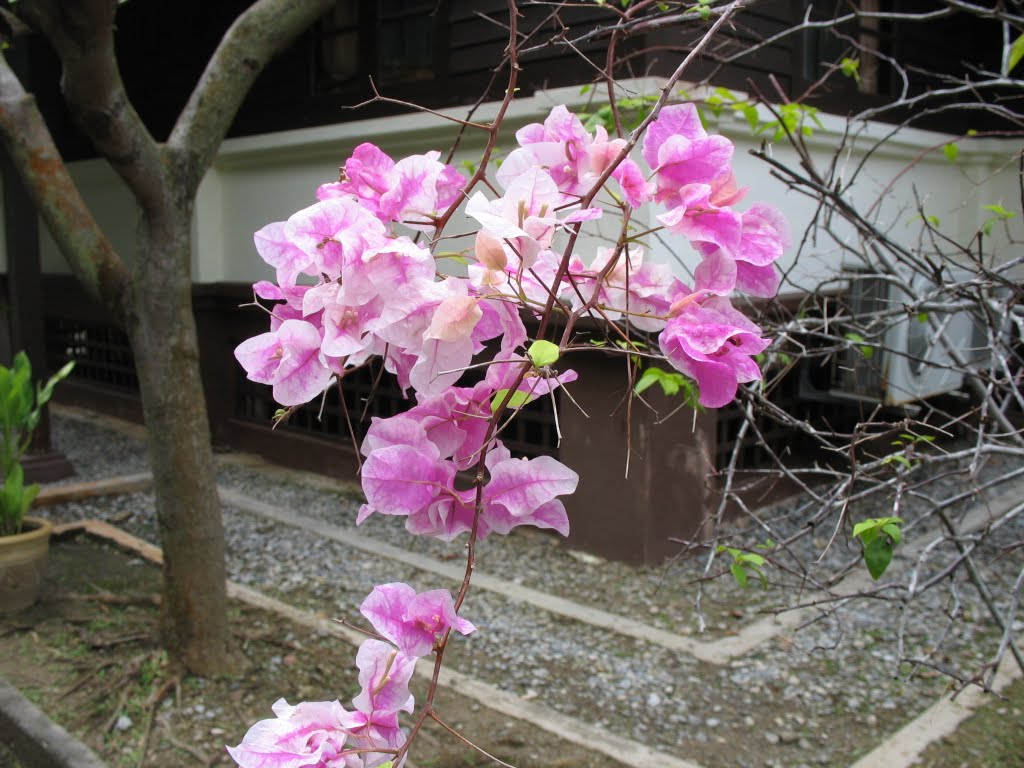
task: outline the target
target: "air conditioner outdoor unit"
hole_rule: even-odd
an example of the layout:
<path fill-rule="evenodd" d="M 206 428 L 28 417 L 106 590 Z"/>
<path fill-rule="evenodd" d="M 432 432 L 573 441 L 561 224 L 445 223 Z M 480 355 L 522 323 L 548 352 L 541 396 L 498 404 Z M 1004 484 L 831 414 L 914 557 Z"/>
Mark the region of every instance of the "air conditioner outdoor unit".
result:
<path fill-rule="evenodd" d="M 893 280 L 868 274 L 851 278 L 847 299 L 851 315 L 857 319 L 856 327 L 869 327 L 871 314 L 882 312 L 890 313 L 881 332 L 869 340 L 881 344 L 868 355 L 857 349 L 849 349 L 840 358 L 830 394 L 841 397 L 877 401 L 887 405 L 900 405 L 955 391 L 963 387 L 964 369 L 956 365 L 943 336 L 969 366 L 978 361 L 980 331 L 972 313 L 965 310 L 916 316 L 910 310 L 895 316 L 891 314 L 913 303 L 912 295 L 929 294 L 936 285 L 921 274 L 912 278 L 908 290 Z"/>

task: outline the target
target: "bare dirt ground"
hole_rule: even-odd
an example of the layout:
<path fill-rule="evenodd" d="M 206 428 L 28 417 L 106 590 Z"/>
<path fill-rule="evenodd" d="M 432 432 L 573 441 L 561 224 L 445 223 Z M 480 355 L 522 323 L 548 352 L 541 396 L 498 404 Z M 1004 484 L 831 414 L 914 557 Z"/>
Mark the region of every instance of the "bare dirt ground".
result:
<path fill-rule="evenodd" d="M 232 625 L 250 673 L 222 681 L 187 678 L 178 685 L 168 678 L 166 660 L 156 640 L 160 572 L 153 565 L 82 536 L 53 544 L 46 593 L 35 607 L 0 620 L 0 673 L 55 720 L 95 750 L 112 767 L 234 766 L 223 747 L 237 744 L 252 723 L 271 716 L 270 705 L 283 694 L 309 700 L 340 699 L 345 706 L 356 690 L 339 690 L 339 680 L 354 684 L 354 648 L 334 637 L 310 632 L 273 614 L 235 603 L 231 611 Z M 555 738 L 442 690 L 436 704 L 441 717 L 492 754 L 521 768 L 595 768 L 608 765 L 608 759 Z M 440 768 L 494 764 L 437 727 L 427 725 L 414 747 L 413 760 L 416 768 Z M 0 767 L 16 763 L 0 749 Z M 424 695 L 423 685 L 413 689 L 418 700 Z"/>

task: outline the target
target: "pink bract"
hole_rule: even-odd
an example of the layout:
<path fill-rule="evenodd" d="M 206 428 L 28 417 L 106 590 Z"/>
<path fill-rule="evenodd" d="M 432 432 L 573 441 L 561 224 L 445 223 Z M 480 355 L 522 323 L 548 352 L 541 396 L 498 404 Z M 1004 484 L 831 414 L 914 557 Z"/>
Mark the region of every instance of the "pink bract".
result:
<path fill-rule="evenodd" d="M 252 726 L 238 746 L 226 748 L 229 754 L 241 768 L 354 768 L 362 763 L 357 759 L 353 762 L 343 753 L 349 736 L 347 727 L 350 723 L 350 715 L 337 700 L 330 702 L 304 702 L 290 707 L 282 697 L 271 707 L 278 717 L 258 722 Z"/>
<path fill-rule="evenodd" d="M 396 645 L 408 657 L 417 658 L 431 653 L 435 643 L 450 630 L 466 635 L 476 630 L 474 625 L 456 614 L 451 594 L 446 590 L 435 590 L 419 593 L 407 584 L 398 582 L 376 586 L 360 607 L 360 612 L 367 618 L 378 633 Z"/>
<path fill-rule="evenodd" d="M 329 381 L 332 374 L 319 359 L 321 340 L 320 334 L 314 326 L 302 320 L 284 320 L 276 330 L 245 341 L 236 348 L 235 357 L 246 371 L 249 379 L 258 382 L 272 385 L 275 400 L 283 405 L 296 405 L 307 402 L 321 393 Z"/>
<path fill-rule="evenodd" d="M 700 389 L 699 402 L 706 407 L 721 407 L 734 400 L 739 384 L 761 379 L 761 372 L 753 357 L 768 347 L 772 341 L 761 337 L 759 328 L 743 315 L 732 307 L 727 298 L 713 296 L 702 303 L 694 302 L 685 306 L 681 314 L 671 319 L 659 337 L 660 350 L 678 370 L 697 381 Z"/>
<path fill-rule="evenodd" d="M 368 639 L 361 644 L 357 654 L 356 664 L 359 671 L 359 681 L 362 691 L 351 701 L 358 712 L 380 716 L 395 714 L 401 711 L 412 713 L 414 705 L 414 699 L 409 690 L 409 683 L 415 670 L 416 658 L 395 648 L 388 643 L 374 639 Z"/>

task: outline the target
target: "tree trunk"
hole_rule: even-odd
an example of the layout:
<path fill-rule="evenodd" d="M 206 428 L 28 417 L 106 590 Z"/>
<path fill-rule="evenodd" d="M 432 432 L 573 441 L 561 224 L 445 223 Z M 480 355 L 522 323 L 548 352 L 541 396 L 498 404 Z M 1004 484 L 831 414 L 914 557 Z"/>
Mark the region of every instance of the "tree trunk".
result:
<path fill-rule="evenodd" d="M 168 213 L 141 219 L 127 324 L 138 375 L 154 476 L 157 513 L 164 558 L 162 625 L 165 647 L 173 660 L 182 662 L 190 672 L 202 675 L 224 674 L 235 668 L 228 627 L 224 556 L 224 533 L 215 478 L 208 421 L 199 370 L 198 344 L 191 299 L 190 260 L 191 203 L 187 201 Z"/>

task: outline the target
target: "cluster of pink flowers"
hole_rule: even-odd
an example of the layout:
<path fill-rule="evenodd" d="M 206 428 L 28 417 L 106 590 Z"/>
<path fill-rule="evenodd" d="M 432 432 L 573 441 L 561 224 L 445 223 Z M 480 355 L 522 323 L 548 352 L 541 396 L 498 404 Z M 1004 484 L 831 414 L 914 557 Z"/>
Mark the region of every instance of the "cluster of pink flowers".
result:
<path fill-rule="evenodd" d="M 670 232 L 685 237 L 701 257 L 692 288 L 673 277 L 667 265 L 644 263 L 641 247 L 629 246 L 609 270 L 613 250 L 603 249 L 587 264 L 576 255 L 559 284 L 553 284 L 561 258 L 554 241 L 560 229 L 603 216 L 602 207 L 580 208 L 579 201 L 620 152 L 625 140 L 590 134 L 565 107 L 556 107 L 544 123 L 527 126 L 516 134 L 521 146 L 509 155 L 496 176 L 505 193 L 493 201 L 478 191 L 466 202 L 466 214 L 479 223 L 468 278 L 438 277 L 432 252 L 398 231 L 401 226 L 424 230 L 457 198 L 465 179 L 430 153 L 394 161 L 371 144 L 360 145 L 345 164 L 344 180 L 320 186 L 317 203 L 256 233 L 257 252 L 277 270 L 278 284 L 257 283 L 256 295 L 276 302 L 269 332 L 244 342 L 235 352 L 251 379 L 273 385 L 275 398 L 285 406 L 307 402 L 321 393 L 333 376 L 378 354 L 402 385 L 429 399 L 445 392 L 490 340 L 500 337 L 500 354 L 507 358 L 527 338 L 518 309 L 543 307 L 552 292 L 575 307 L 591 300 L 609 321 L 625 318 L 640 331 L 659 332 L 660 348 L 672 365 L 698 382 L 703 406 L 718 407 L 732 400 L 738 384 L 755 380 L 761 375 L 751 359 L 768 345 L 758 329 L 732 308 L 727 296 L 736 290 L 767 298 L 778 289 L 778 274 L 773 264 L 787 245 L 784 220 L 773 208 L 759 203 L 742 213 L 733 208 L 747 192 L 737 187 L 730 163 L 734 146 L 724 137 L 705 133 L 693 104 L 666 107 L 645 135 L 641 153 L 653 172 L 648 181 L 637 163 L 627 157 L 612 173 L 623 199 L 635 208 L 651 201 L 667 209 L 656 217 Z M 315 286 L 296 283 L 300 274 L 317 279 Z"/>
<path fill-rule="evenodd" d="M 306 702 L 291 706 L 281 698 L 272 707 L 277 718 L 260 721 L 250 728 L 239 747 L 228 747 L 229 754 L 243 768 L 373 768 L 393 761 L 406 736 L 398 721 L 398 712 L 413 712 L 414 699 L 408 688 L 418 659 L 433 652 L 436 644 L 445 641 L 451 630 L 466 635 L 476 630 L 472 624 L 456 615 L 451 594 L 444 589 L 418 593 L 403 582 L 376 586 L 359 609 L 384 640 L 371 638 L 363 642 L 356 655 L 360 692 L 352 699 L 353 711 L 348 711 L 338 701 Z"/>
<path fill-rule="evenodd" d="M 503 193 L 495 197 L 465 188 L 466 179 L 432 153 L 394 160 L 369 143 L 359 146 L 345 164 L 341 181 L 320 186 L 315 204 L 255 233 L 256 250 L 277 272 L 277 283 L 256 283 L 256 296 L 272 302 L 270 331 L 242 343 L 234 352 L 251 380 L 271 385 L 275 399 L 285 407 L 305 403 L 320 395 L 332 379 L 378 355 L 404 390 L 415 390 L 417 404 L 405 413 L 373 421 L 363 443 L 361 481 L 367 500 L 357 521 L 374 513 L 404 516 L 409 532 L 451 540 L 467 531 L 479 538 L 527 524 L 567 533 L 569 524 L 561 497 L 576 491 L 577 474 L 553 458 L 515 459 L 496 435 L 495 420 L 503 402 L 518 406 L 575 380 L 575 372 L 536 363 L 527 350 L 528 335 L 523 320 L 557 300 L 558 312 L 583 311 L 627 329 L 655 335 L 664 359 L 699 385 L 701 405 L 718 408 L 734 399 L 739 385 L 762 377 L 754 358 L 770 344 L 758 327 L 730 304 L 734 290 L 762 297 L 774 296 L 780 282 L 774 263 L 787 245 L 785 222 L 773 208 L 762 204 L 736 210 L 747 189 L 738 187 L 731 166 L 733 147 L 726 137 L 706 133 L 693 104 L 665 107 L 645 133 L 641 153 L 649 171 L 622 153 L 628 143 L 599 129 L 592 134 L 565 107 L 555 107 L 545 121 L 517 131 L 518 145 L 495 174 Z M 465 634 L 473 627 L 456 616 L 448 592 L 416 596 L 408 586 L 395 584 L 376 588 L 362 610 L 384 640 L 367 640 L 357 658 L 363 688 L 349 713 L 336 702 L 274 706 L 278 719 L 259 722 L 231 754 L 242 766 L 373 766 L 386 762 L 404 737 L 396 718 L 413 707 L 407 684 L 415 663 L 453 628 Z M 674 276 L 669 266 L 645 260 L 643 248 L 627 239 L 585 258 L 563 254 L 566 230 L 576 230 L 612 211 L 622 211 L 658 205 L 657 221 L 701 257 L 691 286 Z M 464 213 L 478 224 L 465 278 L 439 274 L 431 247 L 439 243 L 444 212 L 464 197 Z M 486 378 L 473 386 L 456 386 L 464 372 L 488 349 Z M 475 467 L 485 470 L 475 487 L 459 491 L 456 476 Z M 423 245 L 403 233 L 403 228 L 434 237 Z M 593 189 L 605 176 L 615 183 Z"/>

